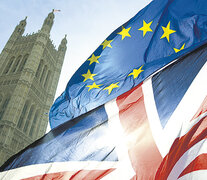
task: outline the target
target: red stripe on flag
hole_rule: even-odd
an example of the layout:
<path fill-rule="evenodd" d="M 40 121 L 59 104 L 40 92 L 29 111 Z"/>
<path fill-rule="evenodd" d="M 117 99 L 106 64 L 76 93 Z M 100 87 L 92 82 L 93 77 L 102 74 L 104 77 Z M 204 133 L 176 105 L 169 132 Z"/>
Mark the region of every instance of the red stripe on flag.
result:
<path fill-rule="evenodd" d="M 192 120 L 197 118 L 198 117 L 202 114 L 206 112 L 207 112 L 207 97 L 206 97 L 203 102 L 199 109 L 192 119 Z"/>
<path fill-rule="evenodd" d="M 176 163 L 185 152 L 197 143 L 202 140 L 206 138 L 207 138 L 207 117 L 201 120 L 184 136 L 175 140 L 172 146 L 168 155 L 166 156 L 165 157 L 158 170 L 156 175 L 156 179 L 158 180 L 167 179 L 168 176 Z M 205 126 L 205 129 L 196 136 L 198 137 L 194 137 L 195 134 L 198 134 L 197 130 L 200 129 L 199 126 Z"/>
<path fill-rule="evenodd" d="M 207 170 L 207 154 L 202 154 L 200 155 L 191 162 L 180 175 L 179 178 L 185 175 L 194 171 L 201 170 Z"/>
<path fill-rule="evenodd" d="M 206 138 L 207 138 L 207 117 L 204 117 L 188 131 L 188 133 L 181 137 L 175 139 L 175 140 L 168 154 L 169 155 L 166 155 L 161 164 L 157 172 L 156 177 L 157 180 L 167 179 L 171 171 L 177 162 L 185 152 L 189 150 L 191 148 L 197 143 Z M 207 111 L 207 103 L 206 99 L 207 99 L 206 97 L 198 111 L 194 117 L 195 118 L 199 116 L 197 115 L 201 115 L 201 111 L 203 113 Z"/>
<path fill-rule="evenodd" d="M 146 113 L 144 102 L 144 98 L 141 84 L 126 93 L 122 95 L 117 98 L 117 104 L 119 108 L 120 112 L 120 120 L 127 138 L 127 144 L 129 156 L 133 167 L 139 179 L 153 179 L 160 164 L 162 160 L 162 158 L 154 141 L 150 128 Z"/>
<path fill-rule="evenodd" d="M 113 171 L 115 170 L 113 169 L 109 169 L 107 170 L 82 170 L 75 172 L 64 172 L 52 173 L 36 176 L 28 178 L 22 179 L 23 180 L 56 180 L 70 179 L 71 180 L 83 180 L 94 179 L 98 180 L 102 178 Z"/>

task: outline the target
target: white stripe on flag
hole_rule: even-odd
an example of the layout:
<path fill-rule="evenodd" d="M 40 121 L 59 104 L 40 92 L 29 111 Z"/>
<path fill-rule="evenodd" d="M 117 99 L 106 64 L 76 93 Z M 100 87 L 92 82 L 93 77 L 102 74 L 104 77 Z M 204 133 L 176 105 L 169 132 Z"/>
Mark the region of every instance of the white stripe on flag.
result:
<path fill-rule="evenodd" d="M 205 64 L 197 75 L 186 93 L 178 106 L 172 115 L 165 127 L 165 128 L 162 127 L 160 121 L 156 107 L 154 96 L 153 92 L 151 79 L 146 80 L 142 85 L 145 102 L 145 105 L 148 118 L 152 132 L 154 138 L 158 148 L 163 158 L 168 153 L 171 146 L 175 139 L 176 138 L 180 136 L 180 131 L 183 124 L 184 123 L 190 123 L 190 121 L 193 117 L 205 98 L 207 94 L 207 83 L 205 83 L 207 75 L 207 63 L 205 63 Z M 187 132 L 182 132 L 185 133 Z"/>
<path fill-rule="evenodd" d="M 207 170 L 197 170 L 199 171 L 194 171 L 179 178 L 178 180 L 206 180 L 207 178 Z"/>
<path fill-rule="evenodd" d="M 97 161 L 71 161 L 69 162 L 58 162 L 43 164 L 39 164 L 26 166 L 10 170 L 6 171 L 0 173 L 0 179 L 3 180 L 17 180 L 32 177 L 36 176 L 41 175 L 52 173 L 65 172 L 77 171 L 84 170 L 107 170 L 113 168 L 117 168 L 117 162 L 101 161 L 103 162 Z"/>
<path fill-rule="evenodd" d="M 181 137 L 185 135 L 185 133 L 186 135 L 188 131 L 197 123 L 202 119 L 207 116 L 207 112 L 206 112 L 204 113 L 203 113 L 199 116 L 197 118 L 193 119 L 189 122 L 183 122 L 183 123 L 180 135 L 179 137 Z"/>
<path fill-rule="evenodd" d="M 204 153 L 207 153 L 207 140 L 205 139 L 204 139 L 197 143 L 193 146 L 181 156 L 181 157 L 177 162 L 170 173 L 168 177 L 168 180 L 173 180 L 177 179 L 185 168 L 198 156 Z M 201 179 L 199 178 L 198 178 L 199 180 Z"/>
<path fill-rule="evenodd" d="M 130 161 L 127 147 L 124 132 L 122 126 L 120 122 L 119 115 L 119 111 L 118 107 L 116 103 L 116 99 L 113 100 L 105 104 L 105 108 L 108 116 L 108 120 L 109 128 L 111 132 L 111 140 L 112 138 L 115 144 L 115 150 L 118 156 L 118 164 L 116 169 L 112 172 L 107 175 L 103 178 L 101 179 L 106 180 L 117 179 L 122 180 L 131 179 L 135 174 Z"/>

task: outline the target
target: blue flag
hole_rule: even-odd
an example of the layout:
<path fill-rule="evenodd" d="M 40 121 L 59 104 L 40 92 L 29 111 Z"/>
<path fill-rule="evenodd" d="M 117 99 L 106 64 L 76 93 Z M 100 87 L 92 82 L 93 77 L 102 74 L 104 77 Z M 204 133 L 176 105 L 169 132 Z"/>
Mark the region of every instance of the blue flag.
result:
<path fill-rule="evenodd" d="M 93 180 L 102 179 L 141 179 L 146 180 L 153 179 L 157 180 L 164 179 L 206 179 L 207 167 L 207 143 L 206 139 L 207 131 L 207 85 L 206 81 L 207 73 L 207 65 L 206 61 L 207 53 L 207 45 L 205 45 L 177 60 L 151 76 L 146 80 L 130 90 L 105 104 L 98 107 L 53 129 L 47 134 L 8 160 L 0 169 L 0 179 L 5 180 L 15 180 L 19 179 L 30 180 L 54 179 L 59 180 L 68 179 L 72 180 L 87 179 Z"/>
<path fill-rule="evenodd" d="M 69 81 L 65 90 L 59 98 L 57 98 L 50 110 L 49 116 L 51 129 L 69 120 L 93 109 L 113 99 L 134 87 L 144 80 L 156 71 L 171 62 L 177 58 L 182 56 L 207 42 L 207 0 L 154 0 L 146 7 L 139 12 L 131 19 L 117 29 L 102 42 L 101 44 L 77 71 Z"/>

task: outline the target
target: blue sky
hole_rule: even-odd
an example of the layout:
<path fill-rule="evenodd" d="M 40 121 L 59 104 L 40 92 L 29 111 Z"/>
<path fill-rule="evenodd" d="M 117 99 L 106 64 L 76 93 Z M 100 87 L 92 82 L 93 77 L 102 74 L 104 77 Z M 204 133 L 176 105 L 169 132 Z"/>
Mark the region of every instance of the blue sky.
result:
<path fill-rule="evenodd" d="M 56 98 L 63 92 L 68 81 L 72 75 L 77 69 L 93 52 L 104 40 L 109 34 L 132 17 L 152 0 L 1 0 L 0 5 L 1 14 L 0 19 L 0 52 L 3 48 L 15 27 L 19 22 L 27 16 L 27 26 L 24 35 L 36 32 L 40 29 L 46 16 L 54 9 L 59 9 L 62 11 L 55 13 L 55 21 L 51 33 L 51 38 L 57 47 L 65 34 L 67 34 L 68 46 L 56 94 Z"/>

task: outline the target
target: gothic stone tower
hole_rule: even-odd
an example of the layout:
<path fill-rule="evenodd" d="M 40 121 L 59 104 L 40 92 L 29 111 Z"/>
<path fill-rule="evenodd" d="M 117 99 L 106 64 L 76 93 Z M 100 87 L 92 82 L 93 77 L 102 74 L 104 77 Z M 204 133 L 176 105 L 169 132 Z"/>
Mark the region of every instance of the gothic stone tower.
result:
<path fill-rule="evenodd" d="M 26 25 L 26 18 L 19 23 L 16 27 L 0 55 L 0 165 L 11 156 L 44 134 L 48 123 L 48 113 L 53 101 L 66 50 L 67 41 L 65 36 L 63 39 L 57 50 L 55 48 L 50 39 L 50 31 L 52 27 L 54 19 L 54 13 L 50 12 L 44 22 L 42 27 L 38 32 L 31 35 L 22 36 Z"/>

